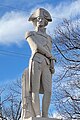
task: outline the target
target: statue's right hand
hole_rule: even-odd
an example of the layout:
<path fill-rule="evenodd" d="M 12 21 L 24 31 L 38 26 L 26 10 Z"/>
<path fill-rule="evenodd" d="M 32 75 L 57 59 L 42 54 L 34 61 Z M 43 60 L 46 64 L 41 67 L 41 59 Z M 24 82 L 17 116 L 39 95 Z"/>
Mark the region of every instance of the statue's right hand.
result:
<path fill-rule="evenodd" d="M 52 56 L 51 55 L 50 59 L 56 62 L 56 58 Z"/>

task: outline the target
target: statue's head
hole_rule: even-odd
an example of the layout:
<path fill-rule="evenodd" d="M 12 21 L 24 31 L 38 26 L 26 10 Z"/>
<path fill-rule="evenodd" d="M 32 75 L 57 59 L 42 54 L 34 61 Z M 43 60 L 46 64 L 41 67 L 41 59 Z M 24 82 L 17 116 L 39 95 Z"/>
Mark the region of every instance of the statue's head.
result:
<path fill-rule="evenodd" d="M 48 11 L 42 8 L 37 9 L 29 18 L 29 21 L 32 21 L 35 26 L 39 27 L 43 27 L 47 26 L 48 22 L 51 22 L 52 20 L 51 16 Z"/>

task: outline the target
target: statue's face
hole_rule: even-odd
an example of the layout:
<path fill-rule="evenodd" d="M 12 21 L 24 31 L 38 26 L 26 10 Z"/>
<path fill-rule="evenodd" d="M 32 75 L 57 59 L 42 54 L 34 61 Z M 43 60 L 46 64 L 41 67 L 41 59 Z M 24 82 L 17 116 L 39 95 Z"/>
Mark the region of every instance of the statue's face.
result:
<path fill-rule="evenodd" d="M 46 19 L 43 17 L 37 17 L 37 22 L 36 20 L 37 24 L 37 27 L 44 27 L 45 25 Z"/>

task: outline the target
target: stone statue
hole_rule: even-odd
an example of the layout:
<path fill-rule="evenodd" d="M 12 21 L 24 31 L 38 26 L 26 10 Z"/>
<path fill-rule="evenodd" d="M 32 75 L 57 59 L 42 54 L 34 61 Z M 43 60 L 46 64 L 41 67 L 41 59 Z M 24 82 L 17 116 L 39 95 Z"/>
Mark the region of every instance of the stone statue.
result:
<path fill-rule="evenodd" d="M 39 93 L 43 94 L 42 107 L 42 117 L 48 117 L 48 110 L 50 102 L 51 95 L 52 81 L 52 75 L 54 72 L 54 62 L 55 58 L 53 57 L 51 53 L 52 45 L 52 38 L 47 34 L 46 33 L 46 29 L 45 27 L 49 24 L 47 23 L 52 21 L 52 19 L 48 11 L 42 8 L 39 8 L 30 16 L 29 21 L 33 21 L 32 22 L 35 27 L 35 31 L 33 31 L 27 32 L 25 36 L 30 47 L 32 52 L 32 56 L 31 56 L 29 64 L 29 68 L 28 69 L 24 71 L 22 79 L 22 119 L 28 118 L 31 117 L 41 117 L 40 106 Z"/>

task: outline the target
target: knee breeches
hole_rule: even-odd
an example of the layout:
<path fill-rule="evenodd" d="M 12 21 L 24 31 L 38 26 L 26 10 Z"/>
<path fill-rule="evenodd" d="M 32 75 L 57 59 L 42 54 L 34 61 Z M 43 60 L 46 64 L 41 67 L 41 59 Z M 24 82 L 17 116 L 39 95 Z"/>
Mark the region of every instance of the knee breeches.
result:
<path fill-rule="evenodd" d="M 43 86 L 44 92 L 48 92 L 51 93 L 52 83 L 52 78 L 51 73 L 49 69 L 49 64 L 48 66 L 45 60 L 41 63 L 37 62 L 38 61 L 33 61 L 32 64 L 32 77 L 31 75 L 32 83 L 32 92 L 38 92 L 39 94 L 40 84 L 42 80 L 42 84 Z"/>

